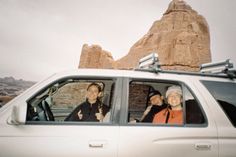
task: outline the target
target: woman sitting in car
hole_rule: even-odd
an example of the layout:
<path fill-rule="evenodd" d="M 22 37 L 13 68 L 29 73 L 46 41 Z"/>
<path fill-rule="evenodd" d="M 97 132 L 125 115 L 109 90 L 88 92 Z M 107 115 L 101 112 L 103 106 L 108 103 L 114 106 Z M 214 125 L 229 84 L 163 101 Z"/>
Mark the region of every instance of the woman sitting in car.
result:
<path fill-rule="evenodd" d="M 154 116 L 153 123 L 158 124 L 167 124 L 165 123 L 172 124 L 183 124 L 183 117 L 182 100 L 182 91 L 180 86 L 170 86 L 166 92 L 166 96 L 168 104 L 168 107 L 164 109 L 158 113 Z"/>

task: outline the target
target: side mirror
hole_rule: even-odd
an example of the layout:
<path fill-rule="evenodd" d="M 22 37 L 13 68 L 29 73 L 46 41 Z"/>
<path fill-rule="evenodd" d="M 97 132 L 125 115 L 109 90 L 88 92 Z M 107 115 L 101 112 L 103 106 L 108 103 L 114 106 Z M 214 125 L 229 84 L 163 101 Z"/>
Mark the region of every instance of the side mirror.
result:
<path fill-rule="evenodd" d="M 25 123 L 21 120 L 20 115 L 20 110 L 17 106 L 13 106 L 11 111 L 11 115 L 9 119 L 8 118 L 8 123 L 14 125 L 18 125 L 23 124 Z"/>

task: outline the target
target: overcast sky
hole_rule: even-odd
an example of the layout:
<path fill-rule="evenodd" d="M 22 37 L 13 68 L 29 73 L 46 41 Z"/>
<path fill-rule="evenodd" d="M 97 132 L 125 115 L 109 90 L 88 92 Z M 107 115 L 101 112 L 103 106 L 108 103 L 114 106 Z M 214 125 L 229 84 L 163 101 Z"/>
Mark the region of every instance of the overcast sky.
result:
<path fill-rule="evenodd" d="M 153 22 L 160 19 L 167 8 L 171 0 L 0 0 L 0 77 L 12 76 L 18 79 L 22 78 L 26 80 L 39 81 L 56 72 L 68 69 L 74 69 L 78 67 L 82 45 L 86 43 L 90 45 L 95 44 L 101 45 L 103 49 L 111 52 L 115 60 L 120 58 L 127 54 L 131 46 L 145 34 L 147 33 Z M 192 8 L 205 17 L 209 25 L 211 40 L 211 49 L 213 62 L 230 58 L 236 63 L 236 42 L 236 22 L 235 18 L 236 12 L 236 0 L 185 0 Z"/>

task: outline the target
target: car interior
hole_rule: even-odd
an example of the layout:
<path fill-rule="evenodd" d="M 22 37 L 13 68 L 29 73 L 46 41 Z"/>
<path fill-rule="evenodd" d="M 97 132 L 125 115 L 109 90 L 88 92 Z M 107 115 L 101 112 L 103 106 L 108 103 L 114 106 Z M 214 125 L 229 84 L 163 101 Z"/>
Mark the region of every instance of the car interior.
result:
<path fill-rule="evenodd" d="M 127 119 L 128 123 L 133 123 L 140 122 L 140 120 L 143 114 L 146 109 L 150 104 L 149 100 L 148 102 L 148 97 L 149 93 L 153 90 L 158 90 L 164 97 L 164 102 L 167 103 L 165 96 L 166 91 L 170 86 L 175 85 L 181 85 L 176 83 L 168 82 L 156 82 L 136 81 L 132 81 L 131 83 L 130 81 L 129 92 L 129 100 L 128 117 Z M 185 116 L 185 120 L 186 124 L 201 124 L 205 123 L 205 120 L 204 115 L 200 107 L 198 102 L 191 93 L 185 86 L 182 86 L 183 95 L 183 105 L 182 103 L 185 112 L 187 113 L 183 116 Z M 137 94 L 139 95 L 137 98 Z M 139 91 L 139 93 L 136 92 Z"/>
<path fill-rule="evenodd" d="M 83 102 L 86 98 L 86 93 L 87 87 L 90 83 L 95 82 L 101 86 L 102 90 L 102 94 L 101 99 L 102 103 L 106 105 L 111 108 L 112 104 L 114 87 L 114 80 L 85 80 L 74 78 L 76 79 L 67 79 L 60 81 L 48 86 L 47 88 L 42 90 L 31 99 L 27 103 L 27 116 L 26 121 L 50 121 L 63 122 L 66 117 L 73 111 L 73 109 Z"/>

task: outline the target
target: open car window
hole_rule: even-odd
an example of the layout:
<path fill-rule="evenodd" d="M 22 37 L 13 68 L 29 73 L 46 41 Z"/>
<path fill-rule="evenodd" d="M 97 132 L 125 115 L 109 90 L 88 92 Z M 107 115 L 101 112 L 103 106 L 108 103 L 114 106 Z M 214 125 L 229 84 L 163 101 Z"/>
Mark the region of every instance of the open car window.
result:
<path fill-rule="evenodd" d="M 183 84 L 178 82 L 162 81 L 131 81 L 129 85 L 129 92 L 127 120 L 128 124 L 141 124 L 165 125 L 198 126 L 205 126 L 207 122 L 203 111 L 199 102 L 192 93 L 187 86 Z M 181 112 L 175 111 L 168 101 L 167 97 L 168 89 L 171 89 L 172 92 L 172 87 L 176 88 L 177 85 L 180 91 L 181 99 L 180 108 Z M 171 118 L 179 115 L 182 122 L 179 123 L 174 121 L 171 122 Z M 151 99 L 160 99 L 154 104 L 151 103 Z M 156 95 L 160 98 L 152 98 Z"/>
<path fill-rule="evenodd" d="M 47 122 L 60 124 L 61 123 L 66 123 L 89 122 L 99 122 L 108 123 L 112 120 L 110 118 L 113 99 L 113 95 L 115 84 L 115 80 L 95 80 L 97 79 L 89 80 L 74 78 L 68 79 L 60 80 L 50 85 L 42 90 L 27 102 L 27 114 L 26 119 L 27 123 L 49 123 Z M 90 104 L 87 97 L 87 91 L 90 84 L 94 83 L 97 84 L 101 90 L 98 97 L 96 102 Z M 75 110 L 83 105 L 84 105 L 86 109 L 86 114 L 83 110 L 83 118 L 80 119 L 76 116 L 80 115 Z M 87 114 L 93 113 L 95 114 L 100 112 L 102 114 L 98 120 L 96 115 L 91 118 L 85 118 Z M 72 114 L 74 111 L 74 120 L 68 120 L 68 116 Z M 101 108 L 102 111 L 98 110 Z M 93 106 L 98 105 L 95 107 Z"/>

